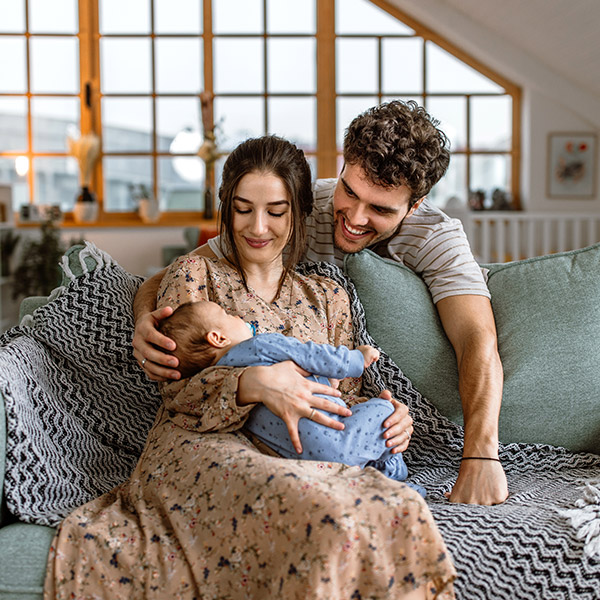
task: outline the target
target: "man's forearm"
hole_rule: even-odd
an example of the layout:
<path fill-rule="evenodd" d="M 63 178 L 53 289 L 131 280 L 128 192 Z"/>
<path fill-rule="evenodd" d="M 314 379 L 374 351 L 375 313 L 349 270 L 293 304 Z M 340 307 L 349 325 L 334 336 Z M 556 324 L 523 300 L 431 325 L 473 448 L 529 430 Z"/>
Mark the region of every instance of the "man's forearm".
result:
<path fill-rule="evenodd" d="M 141 286 L 136 294 L 133 304 L 134 318 L 136 322 L 140 315 L 154 311 L 156 308 L 156 304 L 157 294 L 160 284 L 167 269 L 163 269 L 163 270 L 146 280 Z"/>
<path fill-rule="evenodd" d="M 498 448 L 498 424 L 501 404 L 503 383 L 503 370 L 494 339 L 487 339 L 483 338 L 471 343 L 461 356 L 457 356 L 459 376 L 459 391 L 463 409 L 465 438 L 464 443 L 464 456 L 497 456 Z"/>

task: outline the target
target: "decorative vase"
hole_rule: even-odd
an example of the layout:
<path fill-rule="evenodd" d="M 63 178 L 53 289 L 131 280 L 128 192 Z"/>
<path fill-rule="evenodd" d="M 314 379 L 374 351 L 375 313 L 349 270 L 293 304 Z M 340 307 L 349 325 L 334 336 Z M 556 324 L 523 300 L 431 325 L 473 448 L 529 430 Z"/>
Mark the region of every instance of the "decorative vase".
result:
<path fill-rule="evenodd" d="M 87 186 L 83 186 L 80 193 L 77 198 L 73 210 L 73 216 L 76 223 L 92 223 L 97 220 L 98 212 L 98 204 L 95 195 L 91 192 Z"/>
<path fill-rule="evenodd" d="M 147 224 L 156 223 L 160 218 L 160 211 L 158 203 L 154 198 L 140 198 L 138 206 L 138 212 L 142 221 Z"/>

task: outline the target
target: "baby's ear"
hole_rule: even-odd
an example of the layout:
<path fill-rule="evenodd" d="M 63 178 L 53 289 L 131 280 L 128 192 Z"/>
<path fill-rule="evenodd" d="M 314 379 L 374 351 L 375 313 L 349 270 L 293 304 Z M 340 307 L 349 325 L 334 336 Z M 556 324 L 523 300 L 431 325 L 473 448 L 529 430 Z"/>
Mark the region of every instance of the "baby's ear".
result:
<path fill-rule="evenodd" d="M 207 342 L 212 346 L 216 348 L 222 348 L 226 346 L 230 343 L 229 339 L 221 333 L 215 330 L 212 330 L 207 333 L 206 338 Z"/>

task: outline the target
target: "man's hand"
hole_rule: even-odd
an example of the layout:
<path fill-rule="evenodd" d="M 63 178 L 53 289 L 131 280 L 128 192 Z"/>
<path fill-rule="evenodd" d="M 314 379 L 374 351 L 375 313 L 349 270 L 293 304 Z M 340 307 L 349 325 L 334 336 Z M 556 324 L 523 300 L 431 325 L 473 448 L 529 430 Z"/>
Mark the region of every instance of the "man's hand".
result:
<path fill-rule="evenodd" d="M 157 347 L 163 348 L 167 350 L 174 350 L 176 346 L 174 341 L 160 333 L 157 328 L 159 321 L 171 315 L 174 311 L 170 306 L 141 315 L 136 322 L 134 335 L 132 343 L 134 348 L 133 355 L 151 380 L 164 381 L 171 379 L 180 379 L 181 375 L 176 369 L 178 365 L 178 359 L 171 355 L 161 352 Z"/>
<path fill-rule="evenodd" d="M 383 390 L 378 397 L 388 400 L 394 405 L 395 409 L 394 413 L 384 421 L 383 425 L 386 430 L 383 437 L 387 440 L 385 445 L 389 448 L 394 448 L 390 451 L 394 454 L 405 451 L 408 447 L 413 431 L 413 420 L 408 411 L 408 407 L 397 400 L 393 398 L 389 390 Z"/>
<path fill-rule="evenodd" d="M 298 431 L 299 418 L 309 418 L 313 421 L 334 429 L 344 430 L 343 424 L 326 415 L 323 411 L 349 417 L 352 413 L 348 408 L 314 394 L 319 394 L 340 397 L 341 393 L 337 390 L 306 378 L 309 374 L 290 360 L 269 366 L 247 368 L 239 378 L 237 396 L 237 404 L 244 405 L 261 402 L 272 412 L 283 420 L 287 427 L 291 442 L 298 453 L 303 452 Z"/>
<path fill-rule="evenodd" d="M 500 504 L 506 500 L 508 496 L 507 480 L 502 466 L 499 462 L 484 460 L 468 460 L 462 461 L 457 480 L 451 493 L 448 495 L 450 502 L 459 503 L 490 505 Z"/>

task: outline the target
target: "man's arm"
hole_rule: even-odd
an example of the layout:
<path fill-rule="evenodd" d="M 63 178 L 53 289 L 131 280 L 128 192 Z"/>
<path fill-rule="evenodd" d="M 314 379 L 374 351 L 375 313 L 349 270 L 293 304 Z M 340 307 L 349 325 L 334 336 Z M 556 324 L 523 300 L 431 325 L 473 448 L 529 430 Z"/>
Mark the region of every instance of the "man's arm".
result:
<path fill-rule="evenodd" d="M 463 457 L 498 457 L 498 423 L 502 396 L 503 372 L 498 350 L 495 324 L 490 302 L 486 297 L 474 295 L 461 295 L 443 298 L 436 306 L 445 331 L 456 353 L 459 378 L 459 388 L 465 424 L 465 433 Z M 450 502 L 472 503 L 489 505 L 503 502 L 508 496 L 506 476 L 499 462 L 485 460 L 462 461 L 457 480 L 450 496 Z"/>
<path fill-rule="evenodd" d="M 167 350 L 174 350 L 176 346 L 174 341 L 160 333 L 157 328 L 159 322 L 174 312 L 171 306 L 156 310 L 157 293 L 161 282 L 166 272 L 166 268 L 144 282 L 136 294 L 133 305 L 135 328 L 133 340 L 134 356 L 140 364 L 144 361 L 144 369 L 150 380 L 163 381 L 180 378 L 180 374 L 176 369 L 179 361 L 173 356 L 160 351 L 156 347 L 163 348 Z M 194 250 L 193 254 L 208 257 L 216 257 L 209 246 L 206 244 Z"/>

